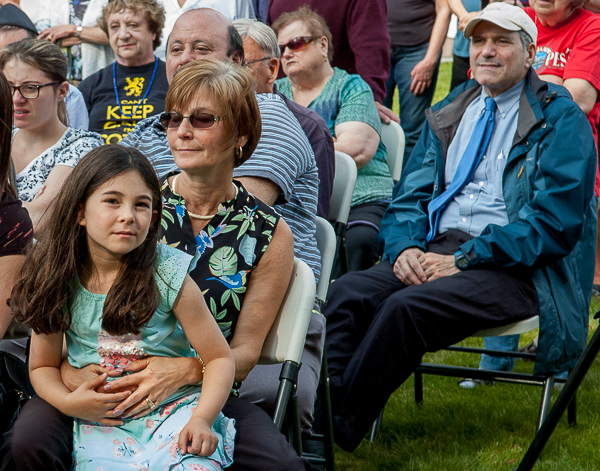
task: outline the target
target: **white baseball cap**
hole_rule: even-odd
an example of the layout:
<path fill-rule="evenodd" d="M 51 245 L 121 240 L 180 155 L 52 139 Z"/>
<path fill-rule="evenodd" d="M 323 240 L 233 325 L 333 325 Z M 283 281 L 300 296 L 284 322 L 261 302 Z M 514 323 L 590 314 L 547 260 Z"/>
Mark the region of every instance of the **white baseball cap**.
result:
<path fill-rule="evenodd" d="M 491 3 L 485 8 L 474 18 L 468 23 L 464 31 L 465 38 L 470 39 L 475 28 L 481 21 L 485 21 L 490 22 L 500 27 L 509 31 L 523 31 L 530 36 L 535 44 L 537 40 L 537 28 L 533 21 L 523 9 L 517 6 L 510 5 L 502 1 Z"/>

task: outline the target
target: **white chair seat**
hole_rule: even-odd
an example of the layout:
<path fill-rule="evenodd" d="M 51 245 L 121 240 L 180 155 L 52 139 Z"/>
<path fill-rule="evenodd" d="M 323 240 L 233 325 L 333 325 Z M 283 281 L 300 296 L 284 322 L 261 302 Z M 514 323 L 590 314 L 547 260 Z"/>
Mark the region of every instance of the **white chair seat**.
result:
<path fill-rule="evenodd" d="M 473 337 L 490 337 L 505 336 L 524 333 L 531 331 L 539 327 L 539 316 L 536 315 L 530 318 L 504 326 L 482 330 L 474 334 Z"/>

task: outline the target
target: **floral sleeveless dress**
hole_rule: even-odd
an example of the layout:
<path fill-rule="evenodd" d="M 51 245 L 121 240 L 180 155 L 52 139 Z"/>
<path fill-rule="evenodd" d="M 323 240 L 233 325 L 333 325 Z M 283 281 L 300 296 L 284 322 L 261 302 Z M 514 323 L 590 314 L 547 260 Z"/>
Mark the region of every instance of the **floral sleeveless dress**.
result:
<path fill-rule="evenodd" d="M 234 421 L 220 413 L 212 427 L 220 442 L 215 452 L 207 457 L 189 455 L 181 456 L 177 445 L 180 432 L 190 419 L 200 396 L 200 386 L 185 386 L 147 415 L 138 419 L 124 419 L 124 425 L 112 427 L 78 419 L 74 420 L 74 469 L 90 471 L 147 471 L 170 470 L 219 471 L 233 462 L 233 451 L 235 434 Z M 193 258 L 178 250 L 159 244 L 156 264 L 158 273 L 155 278 L 160 294 L 159 307 L 149 323 L 141 329 L 140 335 L 112 336 L 101 328 L 102 310 L 106 296 L 89 292 L 76 280 L 74 284 L 76 290 L 73 308 L 72 324 L 66 335 L 70 363 L 79 369 L 93 363 L 102 365 L 109 369 L 126 366 L 134 360 L 150 355 L 177 357 L 191 357 L 196 356 L 171 309 Z"/>
<path fill-rule="evenodd" d="M 234 332 L 243 301 L 245 292 L 253 271 L 260 261 L 269 244 L 280 217 L 273 209 L 252 195 L 239 182 L 234 181 L 237 191 L 235 198 L 221 203 L 217 213 L 198 234 L 194 234 L 183 197 L 173 192 L 166 179 L 162 187 L 163 207 L 161 242 L 193 256 L 188 273 L 199 287 L 209 308 L 228 343 Z"/>

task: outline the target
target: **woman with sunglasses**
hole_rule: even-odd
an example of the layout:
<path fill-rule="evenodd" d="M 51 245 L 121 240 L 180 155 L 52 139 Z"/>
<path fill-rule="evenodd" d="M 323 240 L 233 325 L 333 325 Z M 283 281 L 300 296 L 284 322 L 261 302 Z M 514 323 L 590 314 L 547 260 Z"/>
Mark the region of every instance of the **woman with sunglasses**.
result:
<path fill-rule="evenodd" d="M 276 81 L 278 91 L 297 103 L 315 111 L 324 118 L 334 139 L 335 149 L 350 155 L 358 166 L 358 176 L 352 200 L 346 239 L 349 271 L 363 270 L 373 266 L 380 256 L 377 237 L 382 216 L 391 198 L 393 183 L 387 164 L 386 151 L 380 139 L 381 125 L 371 90 L 366 82 L 357 75 L 351 75 L 340 69 L 332 67 L 330 63 L 333 53 L 330 32 L 323 18 L 305 6 L 296 11 L 282 14 L 272 26 L 278 36 L 281 52 L 281 63 L 287 77 Z M 339 263 L 332 274 L 336 278 L 342 275 Z"/>
<path fill-rule="evenodd" d="M 25 39 L 7 46 L 0 54 L 0 69 L 5 75 L 11 88 L 14 108 L 14 125 L 12 149 L 11 153 L 13 168 L 16 175 L 15 184 L 19 198 L 29 213 L 35 229 L 39 227 L 42 217 L 58 193 L 65 179 L 79 160 L 93 148 L 102 144 L 101 136 L 87 131 L 66 127 L 66 107 L 64 101 L 69 85 L 66 80 L 67 62 L 58 46 L 45 41 L 36 39 Z"/>

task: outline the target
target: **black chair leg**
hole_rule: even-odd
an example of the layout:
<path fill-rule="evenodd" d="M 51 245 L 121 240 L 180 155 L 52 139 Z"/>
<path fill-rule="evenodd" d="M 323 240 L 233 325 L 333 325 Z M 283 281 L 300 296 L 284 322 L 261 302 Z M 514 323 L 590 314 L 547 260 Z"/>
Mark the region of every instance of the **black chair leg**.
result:
<path fill-rule="evenodd" d="M 550 406 L 551 401 L 551 397 L 554 385 L 554 376 L 547 377 L 544 383 L 540 408 L 538 419 L 537 430 L 540 429 L 548 413 Z"/>
<path fill-rule="evenodd" d="M 568 407 L 568 420 L 569 426 L 575 426 L 577 422 L 577 397 L 575 393 Z"/>
<path fill-rule="evenodd" d="M 538 459 L 542 451 L 549 440 L 565 410 L 569 405 L 575 396 L 576 392 L 597 356 L 600 349 L 600 328 L 597 328 L 593 336 L 568 379 L 558 397 L 549 412 L 541 427 L 537 432 L 530 446 L 516 471 L 530 471 L 533 467 Z"/>
<path fill-rule="evenodd" d="M 370 437 L 370 442 L 374 442 L 376 439 L 379 433 L 381 426 L 383 418 L 384 409 L 382 409 L 379 415 L 375 421 L 372 427 Z"/>
<path fill-rule="evenodd" d="M 326 467 L 327 471 L 336 471 L 335 461 L 334 442 L 332 418 L 331 400 L 329 386 L 329 379 L 327 362 L 326 349 L 324 349 L 323 354 L 321 368 L 320 388 L 321 402 L 321 410 L 325 452 Z"/>
<path fill-rule="evenodd" d="M 288 408 L 290 397 L 294 391 L 294 387 L 297 381 L 299 367 L 300 366 L 292 362 L 287 362 L 283 364 L 279 379 L 280 381 L 275 403 L 273 418 L 276 427 L 281 431 L 283 426 L 283 422 Z"/>
<path fill-rule="evenodd" d="M 417 404 L 421 404 L 423 401 L 423 377 L 422 373 L 415 371 L 414 376 L 415 401 Z"/>
<path fill-rule="evenodd" d="M 302 448 L 301 431 L 299 411 L 297 391 L 296 386 L 294 385 L 287 408 L 287 412 L 288 432 L 289 442 L 295 450 L 299 456 L 302 456 Z"/>

